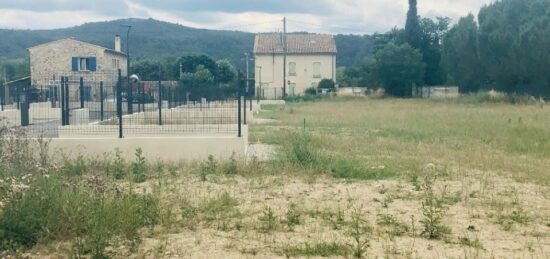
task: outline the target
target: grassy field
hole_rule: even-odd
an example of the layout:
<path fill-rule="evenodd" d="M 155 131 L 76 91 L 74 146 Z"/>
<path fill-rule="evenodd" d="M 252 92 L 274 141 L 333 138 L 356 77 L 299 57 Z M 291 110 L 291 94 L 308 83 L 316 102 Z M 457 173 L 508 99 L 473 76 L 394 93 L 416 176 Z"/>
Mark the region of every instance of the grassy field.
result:
<path fill-rule="evenodd" d="M 99 158 L 52 161 L 45 144 L 32 157 L 19 150 L 29 144 L 8 137 L 0 144 L 0 198 L 0 256 L 124 258 L 128 257 L 177 258 L 276 258 L 280 257 L 387 258 L 548 258 L 550 246 L 550 108 L 539 105 L 520 105 L 386 99 L 336 98 L 317 101 L 264 107 L 251 127 L 250 143 L 276 145 L 277 154 L 269 161 L 231 159 L 227 161 L 183 161 L 174 165 L 147 160 L 138 150 L 134 161 L 124 161 L 114 153 Z"/>

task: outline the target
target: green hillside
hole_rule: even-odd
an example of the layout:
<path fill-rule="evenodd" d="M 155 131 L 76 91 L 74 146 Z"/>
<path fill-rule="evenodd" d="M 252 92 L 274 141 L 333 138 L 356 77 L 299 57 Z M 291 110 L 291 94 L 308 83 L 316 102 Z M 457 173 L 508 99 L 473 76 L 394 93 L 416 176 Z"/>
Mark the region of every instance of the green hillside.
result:
<path fill-rule="evenodd" d="M 130 48 L 133 57 L 141 59 L 158 59 L 175 58 L 190 53 L 205 53 L 216 59 L 228 59 L 234 64 L 239 66 L 244 52 L 251 52 L 253 47 L 254 34 L 245 32 L 197 29 L 151 19 L 125 19 L 103 22 L 89 23 L 71 28 L 48 30 L 12 30 L 0 29 L 0 57 L 4 59 L 21 59 L 27 57 L 26 49 L 30 47 L 57 39 L 71 37 L 110 48 L 114 47 L 114 36 L 119 33 L 123 38 L 123 49 L 125 49 L 125 41 L 126 29 L 121 25 L 132 25 Z M 369 36 L 337 35 L 336 39 L 339 50 L 338 66 L 349 66 L 370 53 L 372 46 Z"/>

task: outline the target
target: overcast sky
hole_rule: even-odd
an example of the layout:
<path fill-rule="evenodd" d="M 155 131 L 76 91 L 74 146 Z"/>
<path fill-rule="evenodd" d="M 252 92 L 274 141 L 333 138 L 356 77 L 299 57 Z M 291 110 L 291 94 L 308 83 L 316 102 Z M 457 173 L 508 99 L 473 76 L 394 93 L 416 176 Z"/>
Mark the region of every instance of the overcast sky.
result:
<path fill-rule="evenodd" d="M 82 24 L 86 22 L 103 21 L 122 18 L 151 18 L 199 28 L 240 30 L 254 32 L 278 31 L 282 29 L 281 19 L 285 15 L 288 19 L 288 30 L 333 33 L 363 33 L 384 32 L 396 26 L 400 27 L 404 26 L 409 0 L 0 0 L 0 28 L 19 29 L 40 29 L 63 28 Z M 427 17 L 448 16 L 454 19 L 472 13 L 477 14 L 480 7 L 494 0 L 418 0 L 419 14 Z"/>

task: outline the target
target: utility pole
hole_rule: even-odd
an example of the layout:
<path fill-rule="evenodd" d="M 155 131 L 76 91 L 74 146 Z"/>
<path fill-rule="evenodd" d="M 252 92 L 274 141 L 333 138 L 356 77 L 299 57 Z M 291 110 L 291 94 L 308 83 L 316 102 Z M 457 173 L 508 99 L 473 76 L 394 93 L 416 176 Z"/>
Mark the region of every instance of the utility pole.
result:
<path fill-rule="evenodd" d="M 127 63 L 127 92 L 128 112 L 129 114 L 133 114 L 133 100 L 132 91 L 133 91 L 130 79 L 131 72 L 130 71 L 130 56 L 129 39 L 130 31 L 132 27 L 131 25 L 121 25 L 122 27 L 126 27 L 127 29 L 126 47 Z"/>
<path fill-rule="evenodd" d="M 249 79 L 250 81 L 249 72 L 249 53 L 244 53 L 246 61 L 246 94 L 248 94 L 249 90 Z"/>
<path fill-rule="evenodd" d="M 282 97 L 286 97 L 286 70 L 287 50 L 287 39 L 286 32 L 287 34 L 286 23 L 286 17 L 284 17 L 283 20 L 283 28 L 284 26 L 282 42 L 283 46 L 283 90 Z"/>

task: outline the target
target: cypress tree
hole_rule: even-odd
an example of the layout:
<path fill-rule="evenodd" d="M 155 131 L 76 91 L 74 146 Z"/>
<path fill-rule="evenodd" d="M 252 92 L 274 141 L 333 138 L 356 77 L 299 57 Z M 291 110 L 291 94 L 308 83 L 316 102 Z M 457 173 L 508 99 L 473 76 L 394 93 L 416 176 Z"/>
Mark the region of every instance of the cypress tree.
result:
<path fill-rule="evenodd" d="M 417 7 L 417 0 L 409 0 L 409 9 L 407 15 L 407 19 L 405 29 L 405 38 L 407 43 L 416 49 L 420 48 L 421 42 L 421 31 L 418 14 Z"/>

